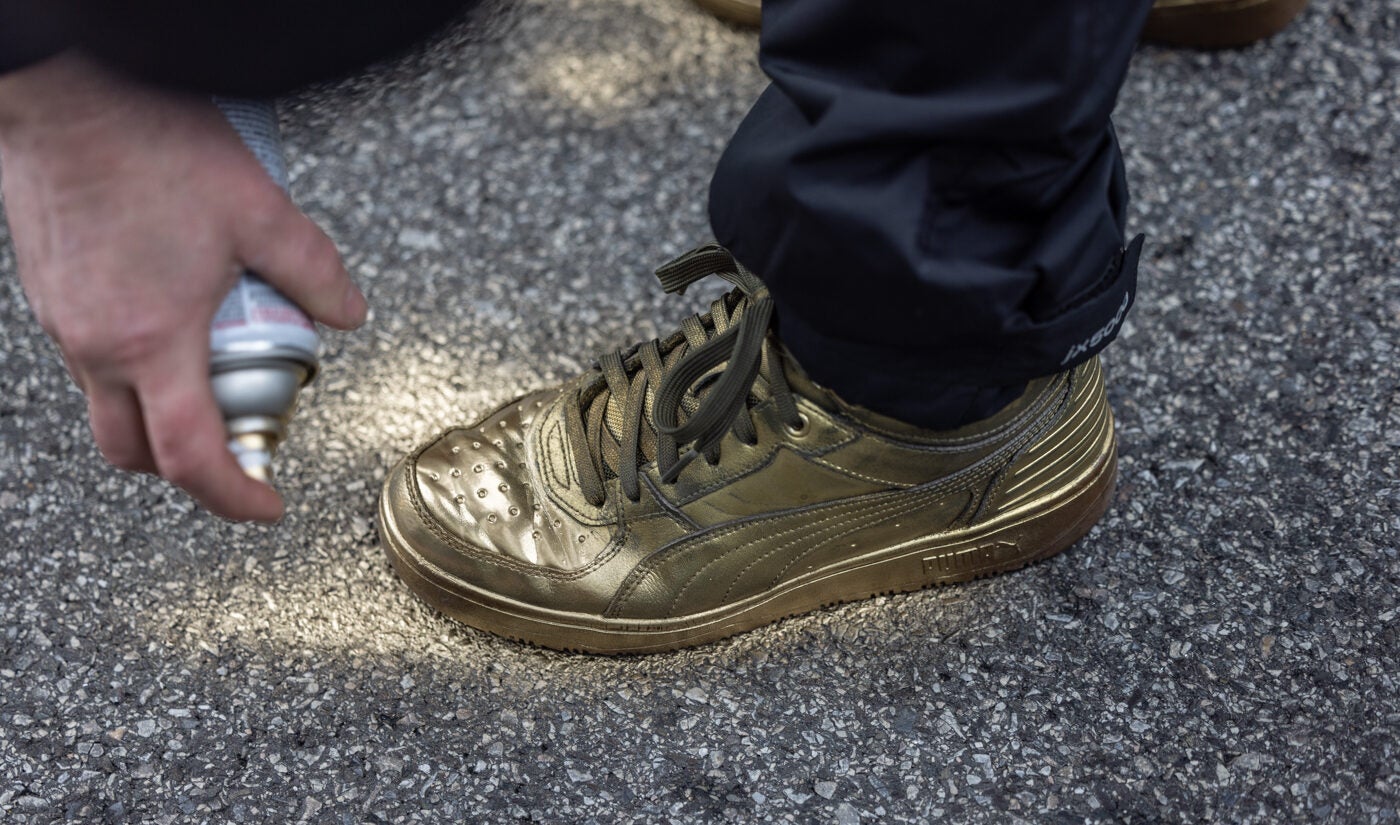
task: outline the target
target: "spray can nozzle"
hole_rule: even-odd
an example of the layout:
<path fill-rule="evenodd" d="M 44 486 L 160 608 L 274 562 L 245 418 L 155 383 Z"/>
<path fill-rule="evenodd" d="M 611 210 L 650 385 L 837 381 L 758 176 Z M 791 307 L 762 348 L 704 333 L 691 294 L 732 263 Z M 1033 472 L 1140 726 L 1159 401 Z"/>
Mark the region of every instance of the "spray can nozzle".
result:
<path fill-rule="evenodd" d="M 280 439 L 265 432 L 247 432 L 235 435 L 231 434 L 228 444 L 243 470 L 250 478 L 272 485 L 275 479 L 272 463 Z"/>

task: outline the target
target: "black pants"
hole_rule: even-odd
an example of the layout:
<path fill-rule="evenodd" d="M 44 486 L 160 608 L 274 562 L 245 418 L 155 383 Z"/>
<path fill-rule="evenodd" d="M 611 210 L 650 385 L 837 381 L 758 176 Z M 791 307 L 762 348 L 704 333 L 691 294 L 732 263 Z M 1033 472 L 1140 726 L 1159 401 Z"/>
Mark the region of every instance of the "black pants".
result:
<path fill-rule="evenodd" d="M 743 123 L 719 165 L 710 194 L 715 235 L 766 281 L 777 300 L 781 337 L 811 375 L 849 400 L 913 423 L 944 428 L 985 416 L 1011 400 L 1030 378 L 1058 371 L 1094 355 L 1115 334 L 1134 293 L 1136 247 L 1121 262 L 1126 194 L 1122 162 L 1108 118 L 1151 0 L 765 0 L 761 63 L 774 81 Z M 0 0 L 0 70 L 74 43 L 156 82 L 233 95 L 276 94 L 314 77 L 328 76 L 411 40 L 473 0 L 421 0 L 400 4 L 311 0 L 292 6 L 272 0 L 209 0 L 194 7 L 176 0 L 114 5 L 96 0 Z M 259 43 L 259 60 L 244 60 L 249 42 Z"/>
<path fill-rule="evenodd" d="M 773 81 L 743 122 L 721 161 L 711 186 L 710 211 L 716 237 L 768 283 L 777 303 L 781 338 L 812 377 L 850 401 L 913 423 L 945 428 L 986 416 L 1014 398 L 1028 379 L 1060 371 L 1097 353 L 1115 335 L 1134 293 L 1137 244 L 1124 256 L 1126 191 L 1122 160 L 1109 117 L 1151 0 L 920 0 L 764 0 L 761 64 Z"/>

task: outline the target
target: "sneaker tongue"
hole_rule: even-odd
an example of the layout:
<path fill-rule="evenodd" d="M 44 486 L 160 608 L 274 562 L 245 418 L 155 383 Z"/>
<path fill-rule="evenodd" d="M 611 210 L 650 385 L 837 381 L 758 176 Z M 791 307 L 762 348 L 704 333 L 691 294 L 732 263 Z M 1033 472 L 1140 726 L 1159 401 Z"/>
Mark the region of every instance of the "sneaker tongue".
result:
<path fill-rule="evenodd" d="M 603 463 L 608 473 L 615 475 L 621 458 L 621 442 L 627 427 L 626 415 L 627 397 L 613 393 L 605 387 L 585 412 L 585 421 L 592 417 L 596 405 L 603 404 L 601 448 Z M 652 405 L 656 386 L 661 376 L 652 376 L 646 394 L 640 431 L 640 448 L 647 460 L 654 460 L 656 453 L 656 436 L 652 423 Z M 683 354 L 684 346 L 674 346 L 663 358 L 663 363 L 668 371 Z M 632 374 L 634 383 L 642 371 L 640 367 Z"/>
<path fill-rule="evenodd" d="M 603 430 L 601 441 L 603 462 L 608 472 L 615 475 L 621 456 L 621 442 L 627 427 L 626 414 L 627 399 L 604 388 L 585 413 L 585 421 L 593 415 L 593 405 L 603 404 L 602 422 Z M 656 390 L 663 376 L 651 376 L 649 382 L 643 407 L 643 418 L 640 430 L 640 450 L 647 461 L 655 460 L 657 451 L 657 437 L 653 424 L 653 404 Z M 688 346 L 682 341 L 664 353 L 662 362 L 667 372 L 686 354 Z M 702 382 L 696 401 L 703 398 L 713 384 L 713 380 Z M 690 410 L 683 407 L 680 414 L 682 422 L 689 417 Z M 728 364 L 716 368 L 711 374 L 719 375 Z M 762 383 L 761 377 L 755 384 L 755 391 L 759 390 Z M 633 373 L 635 383 L 640 367 L 637 373 Z"/>
<path fill-rule="evenodd" d="M 739 323 L 749 308 L 748 297 L 735 290 L 713 302 L 710 312 L 684 319 L 679 330 L 660 343 L 660 369 L 649 375 L 638 434 L 638 448 L 644 462 L 658 459 L 659 437 L 654 427 L 654 405 L 657 393 L 667 375 L 693 350 Z M 581 411 L 585 426 L 585 436 L 593 449 L 597 449 L 604 478 L 616 477 L 622 462 L 631 459 L 622 455 L 624 437 L 629 428 L 627 393 L 614 393 L 605 380 L 598 378 L 603 385 Z M 682 424 L 689 420 L 729 366 L 729 361 L 718 365 L 696 381 L 680 403 L 677 415 Z M 641 355 L 635 349 L 625 366 L 632 388 L 644 369 Z M 749 391 L 757 396 L 764 396 L 769 392 L 761 369 Z"/>
<path fill-rule="evenodd" d="M 603 396 L 596 400 L 594 404 L 604 404 L 603 431 L 601 435 L 601 455 L 606 472 L 615 476 L 621 453 L 621 438 L 626 426 L 624 418 L 625 398 L 617 397 L 605 390 Z M 643 434 L 647 429 L 647 422 L 643 423 Z"/>

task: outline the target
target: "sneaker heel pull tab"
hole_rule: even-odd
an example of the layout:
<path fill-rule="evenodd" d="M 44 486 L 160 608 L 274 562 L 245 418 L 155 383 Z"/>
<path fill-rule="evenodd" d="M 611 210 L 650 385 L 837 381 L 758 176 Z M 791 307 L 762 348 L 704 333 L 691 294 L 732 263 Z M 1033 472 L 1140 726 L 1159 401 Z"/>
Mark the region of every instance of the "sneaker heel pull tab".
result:
<path fill-rule="evenodd" d="M 671 484 L 675 483 L 683 469 L 699 456 L 699 453 L 692 447 L 675 462 L 661 477 L 662 482 L 666 484 Z"/>

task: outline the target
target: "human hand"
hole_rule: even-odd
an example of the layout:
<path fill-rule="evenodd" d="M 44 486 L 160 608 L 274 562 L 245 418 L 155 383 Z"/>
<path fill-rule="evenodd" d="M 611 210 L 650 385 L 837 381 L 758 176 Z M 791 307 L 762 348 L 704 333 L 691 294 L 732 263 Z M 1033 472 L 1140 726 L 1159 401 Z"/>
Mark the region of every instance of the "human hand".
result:
<path fill-rule="evenodd" d="M 320 322 L 349 330 L 364 322 L 366 302 L 345 271 L 334 244 L 272 181 L 211 102 L 142 87 L 77 56 L 64 55 L 0 78 L 0 184 L 25 294 L 42 327 L 57 343 L 74 380 L 87 397 L 91 425 L 98 447 L 112 464 L 130 470 L 157 473 L 184 489 L 211 511 L 230 519 L 274 521 L 282 514 L 281 499 L 273 489 L 244 475 L 227 448 L 223 421 L 210 390 L 209 331 L 214 312 L 244 267 L 257 272 Z"/>

